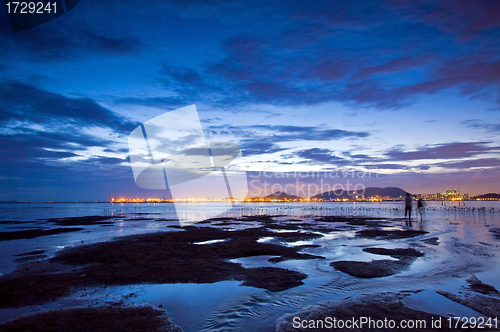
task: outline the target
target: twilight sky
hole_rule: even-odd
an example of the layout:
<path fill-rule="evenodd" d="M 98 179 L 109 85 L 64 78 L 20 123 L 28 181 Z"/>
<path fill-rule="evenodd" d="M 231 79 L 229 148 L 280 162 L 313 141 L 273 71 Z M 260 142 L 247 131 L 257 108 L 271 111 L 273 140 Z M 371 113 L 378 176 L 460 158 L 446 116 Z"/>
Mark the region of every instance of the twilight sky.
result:
<path fill-rule="evenodd" d="M 196 104 L 205 135 L 210 141 L 228 141 L 241 145 L 243 157 L 236 166 L 254 176 L 260 171 L 277 172 L 339 171 L 339 177 L 329 180 L 332 184 L 349 182 L 372 186 L 397 186 L 413 193 L 436 193 L 452 187 L 471 194 L 500 192 L 500 0 L 398 1 L 240 1 L 181 0 L 175 1 L 81 0 L 75 8 L 57 19 L 29 30 L 12 33 L 4 6 L 0 11 L 0 200 L 65 201 L 107 200 L 112 196 L 162 196 L 162 191 L 141 189 L 135 184 L 128 158 L 127 136 L 141 123 L 170 110 Z M 358 172 L 371 170 L 371 177 L 363 179 L 342 176 L 342 171 Z M 319 180 L 299 178 L 302 183 Z M 281 178 L 267 181 L 287 182 Z"/>

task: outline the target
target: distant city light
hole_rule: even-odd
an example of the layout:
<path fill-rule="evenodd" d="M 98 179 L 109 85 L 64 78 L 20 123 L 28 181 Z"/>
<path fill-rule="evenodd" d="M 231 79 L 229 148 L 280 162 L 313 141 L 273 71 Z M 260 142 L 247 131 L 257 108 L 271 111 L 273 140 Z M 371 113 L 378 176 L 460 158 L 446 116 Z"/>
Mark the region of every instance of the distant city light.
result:
<path fill-rule="evenodd" d="M 110 203 L 192 203 L 215 202 L 349 202 L 347 201 L 361 202 L 404 201 L 404 196 L 393 197 L 376 195 L 368 197 L 363 195 L 359 195 L 354 192 L 350 198 L 340 197 L 326 199 L 318 198 L 305 198 L 293 196 L 293 198 L 259 197 L 254 197 L 246 198 L 241 200 L 228 198 L 222 199 L 198 198 L 185 198 L 175 199 L 153 198 L 144 198 L 138 197 L 136 198 L 114 197 L 110 199 Z M 468 193 L 460 194 L 456 189 L 446 189 L 444 193 L 428 194 L 419 194 L 413 195 L 415 199 L 420 199 L 428 201 L 449 201 L 490 200 L 499 200 L 499 197 L 484 197 L 478 196 L 474 197 L 470 197 Z"/>

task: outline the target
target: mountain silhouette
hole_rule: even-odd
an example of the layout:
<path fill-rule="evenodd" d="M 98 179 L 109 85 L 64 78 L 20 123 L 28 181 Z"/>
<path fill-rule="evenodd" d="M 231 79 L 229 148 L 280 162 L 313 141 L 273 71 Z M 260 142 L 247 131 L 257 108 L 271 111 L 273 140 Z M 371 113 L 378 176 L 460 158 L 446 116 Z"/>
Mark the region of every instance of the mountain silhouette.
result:
<path fill-rule="evenodd" d="M 482 195 L 474 196 L 473 199 L 500 199 L 500 194 L 494 193 L 487 193 Z"/>
<path fill-rule="evenodd" d="M 396 187 L 388 187 L 384 188 L 376 187 L 369 187 L 364 190 L 357 190 L 356 193 L 359 196 L 364 195 L 365 198 L 376 196 L 384 197 L 388 196 L 392 198 L 397 197 L 404 197 L 407 192 L 400 188 Z M 340 189 L 339 190 L 331 191 L 320 194 L 311 198 L 329 200 L 339 198 L 344 199 L 342 198 L 352 199 L 354 190 L 347 192 Z"/>
<path fill-rule="evenodd" d="M 289 194 L 282 192 L 278 191 L 265 197 L 266 199 L 270 199 L 285 200 L 285 199 L 290 200 L 300 199 L 301 197 Z"/>

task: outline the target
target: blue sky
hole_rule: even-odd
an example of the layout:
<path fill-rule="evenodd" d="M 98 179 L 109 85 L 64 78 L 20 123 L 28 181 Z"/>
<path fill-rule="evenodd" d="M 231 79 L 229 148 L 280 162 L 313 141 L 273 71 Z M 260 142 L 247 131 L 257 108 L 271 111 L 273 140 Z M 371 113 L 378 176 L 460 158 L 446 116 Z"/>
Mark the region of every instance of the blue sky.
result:
<path fill-rule="evenodd" d="M 32 29 L 12 34 L 4 7 L 0 11 L 0 156 L 0 200 L 106 200 L 112 196 L 161 196 L 163 192 L 140 189 L 135 184 L 128 158 L 127 137 L 139 124 L 167 111 L 196 103 L 207 139 L 230 141 L 241 145 L 243 157 L 237 167 L 248 172 L 283 172 L 349 169 L 357 171 L 375 170 L 376 176 L 361 181 L 366 186 L 397 186 L 414 193 L 433 193 L 455 188 L 474 194 L 499 191 L 500 118 L 500 2 L 455 0 L 441 1 L 256 1 L 104 1 L 80 0 L 79 4 L 65 15 Z"/>

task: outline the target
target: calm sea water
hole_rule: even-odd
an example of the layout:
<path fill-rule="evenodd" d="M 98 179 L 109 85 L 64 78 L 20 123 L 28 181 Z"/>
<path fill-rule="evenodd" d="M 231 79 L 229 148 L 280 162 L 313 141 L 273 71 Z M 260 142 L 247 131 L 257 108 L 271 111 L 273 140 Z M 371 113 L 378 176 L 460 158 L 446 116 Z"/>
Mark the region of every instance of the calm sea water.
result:
<path fill-rule="evenodd" d="M 174 322 L 186 331 L 274 331 L 276 320 L 283 316 L 319 302 L 359 294 L 406 289 L 426 289 L 406 300 L 409 306 L 445 315 L 451 313 L 478 317 L 479 313 L 455 303 L 435 293 L 436 288 L 456 292 L 465 284 L 464 279 L 473 274 L 500 290 L 500 241 L 492 236 L 491 229 L 500 227 L 500 201 L 469 201 L 459 203 L 428 202 L 422 221 L 414 223 L 414 228 L 429 231 L 428 235 L 415 239 L 383 241 L 353 238 L 354 232 L 327 232 L 319 239 L 285 245 L 316 244 L 320 247 L 303 250 L 308 253 L 323 256 L 325 260 L 292 260 L 273 264 L 266 261 L 271 257 L 263 256 L 233 260 L 247 267 L 274 266 L 305 272 L 308 276 L 304 285 L 286 291 L 275 293 L 251 287 L 242 287 L 238 281 L 228 281 L 210 284 L 135 285 L 81 290 L 69 297 L 40 306 L 0 310 L 0 323 L 27 314 L 44 310 L 101 304 L 114 301 L 122 301 L 126 304 L 148 304 L 160 306 L 171 314 Z M 68 247 L 104 241 L 127 235 L 161 231 L 178 231 L 167 226 L 179 224 L 178 218 L 184 223 L 191 223 L 213 216 L 214 203 L 186 203 L 179 217 L 173 204 L 164 203 L 138 204 L 84 203 L 46 204 L 0 204 L 0 231 L 4 232 L 31 229 L 60 228 L 43 219 L 97 215 L 118 217 L 112 226 L 91 225 L 82 227 L 84 231 L 46 236 L 31 239 L 0 241 L 0 275 L 12 272 L 20 262 L 15 262 L 17 255 L 36 250 L 45 250 L 45 259 Z M 312 221 L 314 217 L 331 215 L 385 217 L 393 219 L 395 227 L 404 227 L 404 211 L 402 202 L 355 203 L 312 203 L 299 202 L 295 203 L 250 203 L 240 204 L 221 216 L 238 217 L 246 215 L 280 215 L 275 219 L 283 221 L 297 217 Z M 370 246 L 390 248 L 414 247 L 425 252 L 426 256 L 418 259 L 409 270 L 390 277 L 366 280 L 351 277 L 335 270 L 329 265 L 332 261 L 341 260 L 368 261 L 381 258 L 364 252 L 360 249 Z M 437 236 L 440 242 L 438 246 L 428 245 L 419 240 Z M 240 227 L 252 227 L 247 224 Z M 419 214 L 414 219 L 420 220 Z"/>

